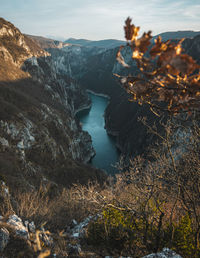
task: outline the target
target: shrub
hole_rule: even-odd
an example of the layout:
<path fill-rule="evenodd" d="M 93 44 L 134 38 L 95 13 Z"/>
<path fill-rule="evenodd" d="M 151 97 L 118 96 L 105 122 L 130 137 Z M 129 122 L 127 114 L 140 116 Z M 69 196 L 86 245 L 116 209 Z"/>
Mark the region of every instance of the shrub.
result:
<path fill-rule="evenodd" d="M 184 215 L 186 216 L 182 216 L 179 223 L 175 225 L 173 225 L 174 229 L 172 244 L 173 244 L 173 248 L 179 252 L 184 254 L 188 256 L 194 256 L 196 252 L 197 253 L 200 254 L 200 249 L 195 247 L 195 237 L 194 230 L 192 227 L 193 224 L 191 219 L 189 216 L 189 214 Z"/>

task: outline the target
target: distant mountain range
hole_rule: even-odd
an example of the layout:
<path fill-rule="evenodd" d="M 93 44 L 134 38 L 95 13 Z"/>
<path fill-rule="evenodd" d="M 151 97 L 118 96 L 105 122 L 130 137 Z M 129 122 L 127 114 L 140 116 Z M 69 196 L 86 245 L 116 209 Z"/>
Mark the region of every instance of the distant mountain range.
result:
<path fill-rule="evenodd" d="M 95 41 L 84 39 L 80 39 L 70 38 L 66 40 L 63 42 L 69 44 L 82 46 L 87 47 L 94 47 L 110 49 L 118 47 L 121 45 L 125 44 L 125 41 L 118 40 L 112 39 L 101 40 Z M 161 36 L 164 41 L 171 39 L 191 38 L 192 38 L 198 35 L 200 35 L 200 31 L 173 31 L 171 32 L 165 32 L 157 35 L 153 37 L 153 39 L 158 38 L 156 37 Z"/>
<path fill-rule="evenodd" d="M 124 41 L 112 39 L 101 40 L 95 41 L 83 39 L 80 39 L 70 38 L 65 41 L 64 42 L 64 43 L 68 43 L 70 44 L 83 46 L 88 47 L 94 47 L 110 49 L 117 47 L 124 44 L 126 42 Z"/>
<path fill-rule="evenodd" d="M 82 46 L 87 47 L 94 47 L 110 49 L 118 47 L 125 44 L 125 41 L 113 39 L 109 39 L 93 41 L 94 40 L 80 39 L 70 38 L 66 40 L 63 42 L 69 44 Z M 161 36 L 164 41 L 170 39 L 192 38 L 200 34 L 200 31 L 195 31 L 189 30 L 187 31 L 174 31 L 164 32 L 157 35 L 153 37 L 154 39 L 158 37 L 159 36 Z"/>
<path fill-rule="evenodd" d="M 158 38 L 156 37 L 161 36 L 164 41 L 171 39 L 175 39 L 188 38 L 192 38 L 198 35 L 200 35 L 200 31 L 173 31 L 169 32 L 165 32 L 157 35 L 152 38 Z"/>
<path fill-rule="evenodd" d="M 109 49 L 113 49 L 120 46 L 121 45 L 125 45 L 126 43 L 125 41 L 113 39 L 109 39 L 94 41 L 93 40 L 81 39 L 70 38 L 64 41 L 58 40 L 60 39 L 55 39 L 38 36 L 26 35 L 30 38 L 38 43 L 40 47 L 44 49 L 51 48 L 62 48 L 69 45 L 82 47 L 91 48 L 96 48 L 108 50 Z M 198 35 L 200 35 L 200 31 L 175 31 L 171 32 L 165 32 L 157 35 L 153 37 L 153 39 L 158 38 L 156 37 L 161 36 L 164 41 L 171 39 L 192 38 Z"/>

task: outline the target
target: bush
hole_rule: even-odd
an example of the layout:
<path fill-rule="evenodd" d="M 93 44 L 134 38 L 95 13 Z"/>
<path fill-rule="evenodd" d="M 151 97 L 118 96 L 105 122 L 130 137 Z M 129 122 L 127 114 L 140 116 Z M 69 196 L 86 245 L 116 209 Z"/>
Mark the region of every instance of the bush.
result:
<path fill-rule="evenodd" d="M 193 256 L 194 258 L 195 254 L 195 253 L 199 255 L 200 254 L 200 250 L 198 247 L 196 250 L 195 245 L 195 233 L 193 228 L 192 227 L 193 224 L 191 219 L 187 213 L 186 215 L 181 217 L 180 221 L 177 225 L 173 225 L 174 229 L 172 245 L 173 245 L 173 249 L 177 250 L 177 252 L 179 252 L 191 257 Z"/>

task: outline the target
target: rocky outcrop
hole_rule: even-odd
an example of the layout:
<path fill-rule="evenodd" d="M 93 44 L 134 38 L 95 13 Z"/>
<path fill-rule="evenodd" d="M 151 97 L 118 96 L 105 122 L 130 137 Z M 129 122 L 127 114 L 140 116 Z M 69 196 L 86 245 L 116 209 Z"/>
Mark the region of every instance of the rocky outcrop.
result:
<path fill-rule="evenodd" d="M 37 57 L 42 56 L 49 56 L 49 53 L 44 50 L 40 48 L 29 38 L 28 38 L 21 33 L 14 25 L 7 21 L 2 18 L 0 18 L 0 45 L 1 55 L 4 55 L 5 61 L 9 60 L 19 66 L 29 57 L 33 56 L 33 55 Z"/>
<path fill-rule="evenodd" d="M 181 256 L 177 254 L 173 251 L 168 248 L 163 248 L 162 252 L 150 254 L 149 255 L 142 257 L 145 258 L 182 258 Z"/>
<path fill-rule="evenodd" d="M 23 257 L 35 257 L 36 252 L 40 253 L 43 251 L 41 247 L 41 242 L 47 248 L 52 248 L 53 244 L 53 239 L 47 231 L 46 231 L 42 225 L 41 228 L 36 230 L 34 222 L 29 223 L 28 221 L 23 222 L 21 218 L 15 214 L 10 215 L 8 219 L 4 218 L 0 219 L 0 227 L 1 225 L 0 234 L 0 252 L 3 256 L 8 257 L 13 257 L 13 250 L 16 254 L 23 253 Z M 50 255 L 50 250 L 49 253 Z"/>
<path fill-rule="evenodd" d="M 55 40 L 47 38 L 41 36 L 25 35 L 26 36 L 31 39 L 35 41 L 39 46 L 40 47 L 43 49 L 52 48 L 57 48 L 59 49 L 64 47 L 70 45 L 70 44 L 62 42 L 62 41 Z"/>

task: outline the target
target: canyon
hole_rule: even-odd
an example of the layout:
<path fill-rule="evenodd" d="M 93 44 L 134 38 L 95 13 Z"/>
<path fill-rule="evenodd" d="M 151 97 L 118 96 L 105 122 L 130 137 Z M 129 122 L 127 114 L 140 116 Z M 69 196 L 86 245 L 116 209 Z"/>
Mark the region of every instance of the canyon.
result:
<path fill-rule="evenodd" d="M 127 160 L 138 155 L 143 154 L 148 151 L 148 147 L 158 139 L 155 135 L 149 134 L 147 129 L 138 119 L 143 117 L 147 117 L 147 122 L 151 127 L 154 123 L 158 128 L 158 129 L 162 134 L 162 127 L 160 124 L 160 118 L 151 112 L 148 106 L 140 106 L 136 103 L 129 101 L 129 96 L 126 92 L 120 85 L 115 74 L 127 75 L 128 73 L 137 75 L 138 71 L 136 64 L 131 59 L 130 50 L 127 48 L 122 51 L 126 62 L 130 65 L 129 69 L 122 67 L 116 60 L 116 54 L 119 48 L 114 48 L 108 49 L 105 44 L 104 48 L 84 46 L 87 42 L 78 41 L 76 45 L 67 46 L 61 49 L 49 48 L 46 49 L 52 56 L 55 61 L 59 63 L 59 67 L 67 68 L 67 72 L 69 76 L 76 79 L 83 89 L 94 91 L 93 92 L 106 95 L 110 97 L 110 102 L 105 112 L 105 125 L 108 133 L 116 137 L 116 146 Z M 184 40 L 183 44 L 183 48 L 187 54 L 191 55 L 198 63 L 200 62 L 199 58 L 200 54 L 199 44 L 200 38 L 199 32 L 186 32 L 177 32 L 177 38 L 180 38 L 180 36 L 191 37 Z M 175 39 L 175 33 L 166 32 L 161 35 L 166 41 L 171 37 Z"/>
<path fill-rule="evenodd" d="M 21 33 L 12 23 L 0 18 L 0 203 L 0 252 L 4 251 L 5 257 L 12 257 L 13 253 L 28 257 L 40 257 L 46 251 L 54 257 L 108 257 L 119 255 L 132 255 L 140 253 L 140 258 L 153 250 L 154 254 L 143 257 L 181 257 L 168 248 L 163 248 L 165 244 L 176 251 L 185 253 L 185 236 L 191 240 L 190 219 L 188 214 L 197 206 L 181 206 L 177 204 L 178 216 L 174 221 L 172 238 L 166 236 L 170 235 L 168 221 L 174 210 L 179 198 L 179 184 L 176 189 L 176 184 L 182 174 L 182 185 L 191 187 L 191 196 L 194 196 L 193 184 L 199 184 L 198 167 L 199 141 L 197 141 L 197 156 L 193 156 L 193 164 L 188 158 L 194 150 L 190 149 L 195 138 L 188 140 L 191 135 L 189 118 L 187 119 L 188 131 L 184 131 L 181 126 L 172 133 L 172 143 L 166 152 L 165 145 L 154 148 L 154 155 L 161 150 L 163 151 L 149 161 L 145 155 L 158 138 L 155 134 L 150 133 L 140 120 L 141 117 L 147 117 L 148 126 L 155 126 L 161 135 L 163 134 L 160 118 L 150 111 L 149 107 L 145 105 L 141 106 L 134 102 L 130 102 L 130 97 L 121 86 L 116 75 L 138 74 L 138 68 L 132 60 L 129 48 L 123 48 L 123 55 L 130 68 L 125 70 L 116 60 L 116 54 L 123 41 L 111 40 L 96 41 L 69 39 L 63 42 L 56 40 Z M 129 160 L 140 154 L 145 158 L 134 169 L 111 178 L 101 169 L 110 170 L 104 164 L 107 154 L 113 151 L 114 160 L 118 160 L 118 150 L 125 165 L 129 170 Z M 200 35 L 187 31 L 177 33 L 177 37 L 172 33 L 161 34 L 166 40 L 171 37 L 175 40 L 185 35 L 189 37 L 183 41 L 183 49 L 200 63 Z M 102 144 L 101 148 L 106 153 L 97 161 L 94 157 L 98 149 L 92 140 L 91 135 Z M 88 130 L 84 123 L 86 117 L 81 117 L 81 112 L 90 112 L 90 118 L 94 119 Z M 113 137 L 112 148 L 106 148 L 103 137 L 107 140 Z M 180 206 L 190 212 L 185 215 L 185 211 L 179 214 Z M 167 151 L 174 154 L 172 160 L 166 155 Z M 173 242 L 178 231 L 178 242 Z M 182 226 L 190 229 L 181 231 Z M 100 96 L 108 97 L 100 101 Z M 195 177 L 189 175 L 193 170 Z M 188 246 L 193 252 L 193 245 Z M 170 204 L 173 208 L 170 215 Z M 190 151 L 186 154 L 187 146 Z M 98 127 L 100 123 L 101 133 Z M 173 188 L 172 192 L 167 188 Z M 166 223 L 162 219 L 164 215 Z M 95 108 L 100 112 L 100 116 Z"/>
<path fill-rule="evenodd" d="M 106 177 L 103 172 L 87 164 L 95 154 L 90 135 L 82 129 L 75 116 L 77 112 L 91 105 L 85 90 L 90 90 L 97 93 L 109 96 L 110 100 L 105 112 L 105 126 L 109 134 L 116 137 L 116 146 L 127 160 L 139 154 L 143 154 L 157 138 L 149 132 L 137 118 L 146 116 L 150 125 L 156 124 L 159 128 L 159 118 L 152 113 L 147 106 L 140 106 L 136 103 L 130 102 L 128 94 L 121 88 L 114 74 L 128 74 L 131 70 L 122 68 L 116 60 L 117 47 L 124 42 L 112 40 L 98 42 L 78 41 L 73 39 L 63 42 L 30 35 L 23 35 L 15 26 L 1 18 L 0 23 L 0 67 L 1 71 L 0 78 L 0 99 L 1 103 L 0 120 L 1 126 L 0 131 L 1 135 L 0 142 L 1 154 L 0 158 L 1 168 L 0 173 L 12 186 L 16 185 L 16 181 L 26 187 L 35 187 L 41 180 L 63 185 L 69 185 L 75 182 L 85 183 L 89 179 L 102 180 Z M 198 35 L 193 38 L 184 40 L 183 45 L 187 53 L 196 57 L 200 56 L 199 42 L 200 36 Z M 137 66 L 131 62 L 129 50 L 125 48 L 124 55 L 127 63 L 129 63 L 132 71 L 137 74 Z"/>

